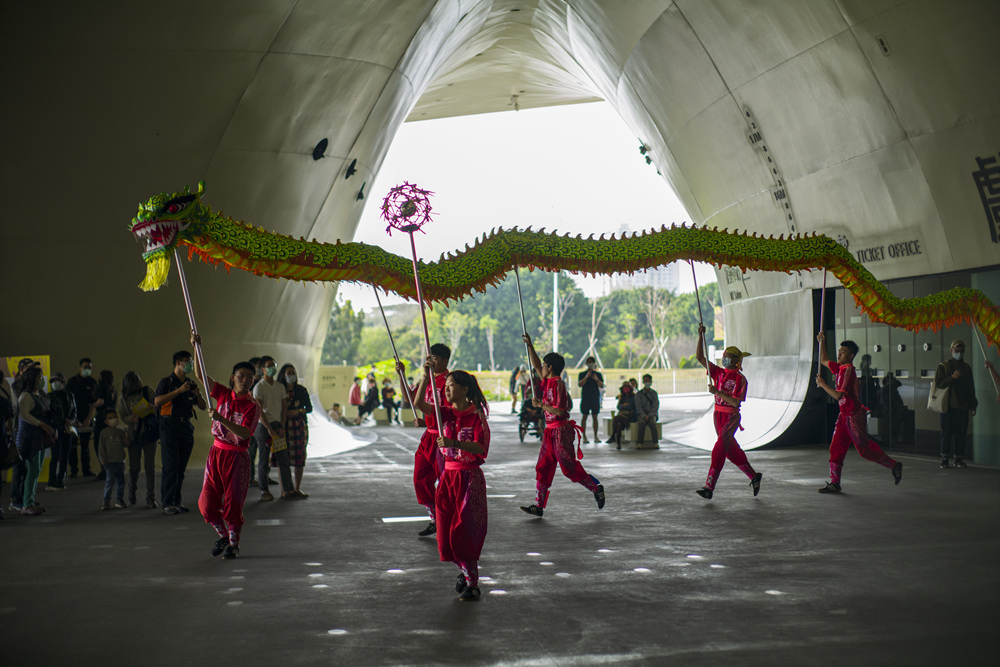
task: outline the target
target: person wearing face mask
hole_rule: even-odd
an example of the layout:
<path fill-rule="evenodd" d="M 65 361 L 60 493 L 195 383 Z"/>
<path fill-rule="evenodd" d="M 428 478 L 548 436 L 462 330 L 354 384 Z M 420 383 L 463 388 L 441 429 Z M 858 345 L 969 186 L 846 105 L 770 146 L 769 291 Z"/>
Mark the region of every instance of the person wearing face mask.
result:
<path fill-rule="evenodd" d="M 950 346 L 951 358 L 938 365 L 935 374 L 935 387 L 949 390 L 948 401 L 948 410 L 940 415 L 941 438 L 940 442 L 941 468 L 949 468 L 949 458 L 954 455 L 954 468 L 965 468 L 965 443 L 968 430 L 970 417 L 975 415 L 978 404 L 971 366 L 964 361 L 965 345 L 961 339 L 955 339 Z"/>
<path fill-rule="evenodd" d="M 699 363 L 708 369 L 710 378 L 709 391 L 715 396 L 714 423 L 718 437 L 711 454 L 710 466 L 705 486 L 695 492 L 705 499 L 711 499 L 721 471 L 727 459 L 748 476 L 754 497 L 758 495 L 763 475 L 754 470 L 735 438 L 736 429 L 742 430 L 740 408 L 746 398 L 747 382 L 741 371 L 742 359 L 751 355 L 735 346 L 727 347 L 723 354 L 721 368 L 705 358 L 705 325 L 699 325 L 696 357 Z"/>
<path fill-rule="evenodd" d="M 383 386 L 381 394 L 382 406 L 386 409 L 388 421 L 392 423 L 394 422 L 401 425 L 399 418 L 399 410 L 401 406 L 401 402 L 395 400 L 396 392 L 390 381 L 387 377 L 383 382 Z"/>
<path fill-rule="evenodd" d="M 582 414 L 581 427 L 583 431 L 583 444 L 588 443 L 587 432 L 587 417 L 592 415 L 594 441 L 599 443 L 598 428 L 598 416 L 601 409 L 600 398 L 604 383 L 603 375 L 596 368 L 596 358 L 591 356 L 586 359 L 586 370 L 580 373 L 578 377 L 578 384 L 581 389 L 581 396 L 580 407 Z"/>
<path fill-rule="evenodd" d="M 252 395 L 260 404 L 263 413 L 256 426 L 254 436 L 258 445 L 258 456 L 257 477 L 262 501 L 274 501 L 274 496 L 269 490 L 269 486 L 272 482 L 269 478 L 271 447 L 275 439 L 285 437 L 284 423 L 287 417 L 288 396 L 286 387 L 275 379 L 278 373 L 278 368 L 273 357 L 264 354 L 261 358 L 261 366 L 264 373 L 263 379 L 253 388 Z M 285 489 L 291 489 L 290 477 L 286 469 L 280 469 L 283 475 L 282 483 Z"/>
<path fill-rule="evenodd" d="M 284 499 L 307 499 L 309 494 L 303 493 L 300 488 L 304 469 L 309 435 L 307 417 L 313 410 L 308 390 L 300 384 L 296 369 L 292 364 L 285 364 L 278 372 L 279 381 L 286 389 L 288 403 L 285 422 L 285 431 L 287 443 L 281 477 Z M 285 471 L 290 464 L 294 478 L 294 488 L 286 484 L 287 473 Z"/>
<path fill-rule="evenodd" d="M 44 437 L 54 438 L 55 432 L 48 423 L 50 417 L 48 400 L 41 390 L 43 380 L 41 368 L 35 364 L 26 368 L 21 375 L 20 382 L 21 392 L 18 397 L 19 422 L 16 439 L 16 445 L 21 458 L 25 463 L 25 473 L 20 511 L 24 516 L 39 516 L 45 510 L 36 501 L 37 482 L 43 459 L 45 446 Z"/>
<path fill-rule="evenodd" d="M 821 373 L 816 376 L 816 385 L 838 402 L 840 412 L 831 441 L 829 462 L 831 479 L 819 492 L 825 494 L 836 494 L 841 492 L 841 475 L 846 454 L 852 443 L 862 457 L 890 469 L 895 484 L 899 485 L 902 475 L 902 463 L 895 461 L 885 454 L 876 442 L 869 438 L 867 430 L 867 411 L 861 403 L 859 384 L 853 361 L 860 347 L 852 340 L 842 341 L 838 350 L 836 363 L 828 359 L 824 332 L 818 332 L 820 363 L 829 369 L 835 380 L 833 388 L 826 382 Z"/>
<path fill-rule="evenodd" d="M 222 554 L 224 559 L 238 558 L 241 533 L 245 520 L 243 513 L 250 475 L 247 451 L 250 436 L 254 431 L 261 415 L 261 406 L 250 393 L 255 368 L 248 362 L 238 362 L 233 366 L 228 387 L 212 379 L 199 364 L 197 375 L 216 401 L 216 408 L 211 411 L 213 444 L 206 462 L 203 486 L 199 501 L 199 509 L 206 522 L 214 528 L 218 537 L 210 552 L 213 557 Z M 200 337 L 192 332 L 191 344 L 201 345 Z"/>
<path fill-rule="evenodd" d="M 658 394 L 652 388 L 652 377 L 649 373 L 642 376 L 643 388 L 636 393 L 635 400 L 638 430 L 636 448 L 642 448 L 646 429 L 650 429 L 653 447 L 658 446 L 658 438 L 657 427 L 659 403 Z"/>
<path fill-rule="evenodd" d="M 51 424 L 56 433 L 51 450 L 51 457 L 49 467 L 49 479 L 45 491 L 64 490 L 67 471 L 68 457 L 73 445 L 73 436 L 70 430 L 77 417 L 74 398 L 66 389 L 66 382 L 63 374 L 57 372 L 50 377 L 50 405 L 52 416 Z"/>
<path fill-rule="evenodd" d="M 636 420 L 635 392 L 630 382 L 625 382 L 621 385 L 617 400 L 616 412 L 612 420 L 612 435 L 608 442 L 615 442 L 617 451 L 621 449 L 621 442 L 623 430 L 630 428 L 632 423 Z"/>
<path fill-rule="evenodd" d="M 66 384 L 66 390 L 73 397 L 77 412 L 77 421 L 75 425 L 79 436 L 79 453 L 75 445 L 71 450 L 69 456 L 70 477 L 75 478 L 79 471 L 85 477 L 95 476 L 90 467 L 90 454 L 89 449 L 93 430 L 92 421 L 97 409 L 103 404 L 94 396 L 97 386 L 97 381 L 92 376 L 92 359 L 84 357 L 79 362 L 79 372 L 68 380 Z"/>
<path fill-rule="evenodd" d="M 146 487 L 146 509 L 155 509 L 155 457 L 159 430 L 154 406 L 155 400 L 152 390 L 143 384 L 140 376 L 134 371 L 128 371 L 123 380 L 121 393 L 117 406 L 117 411 L 122 424 L 128 431 L 128 453 L 129 482 L 128 499 L 129 505 L 135 505 L 137 501 L 138 482 L 140 471 L 144 467 Z"/>
<path fill-rule="evenodd" d="M 105 484 L 104 488 L 102 510 L 111 510 L 110 498 L 113 487 L 117 486 L 115 508 L 122 509 L 127 507 L 124 497 L 125 488 L 124 471 L 127 443 L 127 436 L 125 431 L 119 427 L 118 415 L 114 409 L 105 412 L 105 427 L 101 432 L 99 440 L 98 459 L 105 471 Z"/>
<path fill-rule="evenodd" d="M 195 409 L 206 410 L 207 403 L 197 383 L 187 375 L 193 372 L 192 354 L 185 349 L 173 354 L 173 372 L 159 381 L 154 394 L 154 404 L 158 411 L 161 452 L 161 501 L 163 514 L 174 515 L 190 511 L 182 503 L 181 492 L 185 471 L 194 446 L 194 427 L 191 420 L 196 417 Z"/>

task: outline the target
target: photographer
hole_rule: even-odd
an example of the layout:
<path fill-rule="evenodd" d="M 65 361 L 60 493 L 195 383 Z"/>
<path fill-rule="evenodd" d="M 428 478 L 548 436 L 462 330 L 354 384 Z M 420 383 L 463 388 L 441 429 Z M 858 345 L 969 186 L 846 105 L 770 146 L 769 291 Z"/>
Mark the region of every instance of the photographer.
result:
<path fill-rule="evenodd" d="M 207 404 L 196 382 L 187 375 L 193 371 L 192 354 L 187 351 L 179 351 L 173 355 L 174 368 L 172 373 L 161 380 L 155 391 L 154 402 L 160 419 L 159 430 L 161 445 L 161 500 L 164 514 L 172 515 L 189 511 L 181 502 L 181 489 L 187 464 L 194 446 L 194 429 L 191 419 L 195 416 L 194 408 L 205 409 Z"/>

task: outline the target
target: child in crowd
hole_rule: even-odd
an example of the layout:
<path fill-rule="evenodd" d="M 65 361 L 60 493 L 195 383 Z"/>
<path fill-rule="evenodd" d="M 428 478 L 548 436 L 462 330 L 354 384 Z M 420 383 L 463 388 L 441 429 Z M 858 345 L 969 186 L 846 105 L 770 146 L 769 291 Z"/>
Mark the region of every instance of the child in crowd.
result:
<path fill-rule="evenodd" d="M 352 425 L 352 423 L 344 417 L 340 403 L 334 403 L 332 407 L 328 412 L 328 416 L 334 423 L 342 425 Z"/>
<path fill-rule="evenodd" d="M 440 560 L 456 564 L 461 569 L 455 588 L 462 601 L 474 601 L 480 598 L 478 583 L 478 562 L 487 532 L 487 507 L 485 479 L 480 467 L 488 454 L 490 435 L 487 419 L 489 407 L 475 377 L 464 371 L 456 370 L 447 374 L 444 388 L 446 403 L 441 405 L 442 426 L 436 443 L 444 459 L 444 466 L 434 498 L 436 531 Z M 435 407 L 426 401 L 426 390 L 435 361 L 432 355 L 425 364 L 425 376 L 417 392 L 416 407 L 432 415 Z"/>
<path fill-rule="evenodd" d="M 107 410 L 104 415 L 104 427 L 101 431 L 99 441 L 98 454 L 99 462 L 105 472 L 105 481 L 102 510 L 111 510 L 110 498 L 113 487 L 117 484 L 116 501 L 114 507 L 120 509 L 127 507 L 124 497 L 125 490 L 124 469 L 126 455 L 127 439 L 126 432 L 118 427 L 118 414 L 113 410 Z"/>
<path fill-rule="evenodd" d="M 830 445 L 830 481 L 818 491 L 825 494 L 841 493 L 841 474 L 848 449 L 853 444 L 861 456 L 890 469 L 895 483 L 900 484 L 902 473 L 902 463 L 889 458 L 874 441 L 869 438 L 867 431 L 867 412 L 861 402 L 859 382 L 852 362 L 860 348 L 854 341 L 846 340 L 840 343 L 836 362 L 829 361 L 825 343 L 825 334 L 821 332 L 817 334 L 821 364 L 829 369 L 835 378 L 835 386 L 830 388 L 820 372 L 816 377 L 816 385 L 838 402 L 840 411 Z"/>
<path fill-rule="evenodd" d="M 705 325 L 699 325 L 696 357 L 699 363 L 708 369 L 711 381 L 709 390 L 715 397 L 714 423 L 718 438 L 712 450 L 709 472 L 704 487 L 696 491 L 702 498 L 711 499 L 719 476 L 727 458 L 748 476 L 754 497 L 759 493 L 762 475 L 754 470 L 735 438 L 736 429 L 741 429 L 740 405 L 746 399 L 747 381 L 741 371 L 742 358 L 751 355 L 734 346 L 727 347 L 723 354 L 721 368 L 706 359 L 704 353 Z"/>
<path fill-rule="evenodd" d="M 574 482 L 579 483 L 593 493 L 599 510 L 604 507 L 606 499 L 605 491 L 598 479 L 587 473 L 577 459 L 577 453 L 582 459 L 582 452 L 574 447 L 574 439 L 580 441 L 582 430 L 569 416 L 570 400 L 560 376 L 565 365 L 564 357 L 552 351 L 540 360 L 534 349 L 529 334 L 524 334 L 523 339 L 528 348 L 529 360 L 542 379 L 539 395 L 533 396 L 532 405 L 543 410 L 546 423 L 536 468 L 536 489 L 535 504 L 521 507 L 522 511 L 537 517 L 543 516 L 557 463 L 565 476 Z"/>
<path fill-rule="evenodd" d="M 239 554 L 241 530 L 244 523 L 243 508 L 249 487 L 250 476 L 249 441 L 255 430 L 262 413 L 261 407 L 251 394 L 255 373 L 253 365 L 248 362 L 238 362 L 233 367 L 228 387 L 217 382 L 207 375 L 195 355 L 195 372 L 217 404 L 211 411 L 212 422 L 211 429 L 214 439 L 206 463 L 203 486 L 198 504 L 205 521 L 215 529 L 219 537 L 210 552 L 213 557 L 222 554 L 224 559 L 235 559 Z M 191 345 L 200 346 L 199 336 L 192 334 Z"/>

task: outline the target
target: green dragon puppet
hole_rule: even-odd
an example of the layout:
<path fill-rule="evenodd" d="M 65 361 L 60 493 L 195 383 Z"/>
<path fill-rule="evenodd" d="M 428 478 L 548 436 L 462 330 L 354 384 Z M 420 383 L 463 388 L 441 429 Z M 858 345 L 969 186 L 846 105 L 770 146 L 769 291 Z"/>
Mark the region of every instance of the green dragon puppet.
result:
<path fill-rule="evenodd" d="M 528 230 L 495 230 L 462 251 L 441 256 L 438 262 L 418 263 L 425 300 L 447 303 L 499 283 L 514 266 L 592 274 L 632 272 L 686 259 L 750 270 L 787 272 L 827 268 L 841 283 L 872 320 L 915 331 L 940 328 L 964 321 L 978 327 L 992 344 L 1000 349 L 1000 311 L 979 289 L 955 288 L 930 296 L 908 299 L 896 297 L 834 240 L 822 235 L 767 237 L 698 227 L 675 226 L 619 238 L 585 238 Z M 374 285 L 412 299 L 416 298 L 411 262 L 375 246 L 359 243 L 325 243 L 277 234 L 227 217 L 202 202 L 203 181 L 195 192 L 160 193 L 142 204 L 128 228 L 143 245 L 147 272 L 140 286 L 145 291 L 156 290 L 166 282 L 172 253 L 181 246 L 187 247 L 189 258 L 197 255 L 210 264 L 239 268 L 257 275 L 300 281 L 350 281 Z"/>

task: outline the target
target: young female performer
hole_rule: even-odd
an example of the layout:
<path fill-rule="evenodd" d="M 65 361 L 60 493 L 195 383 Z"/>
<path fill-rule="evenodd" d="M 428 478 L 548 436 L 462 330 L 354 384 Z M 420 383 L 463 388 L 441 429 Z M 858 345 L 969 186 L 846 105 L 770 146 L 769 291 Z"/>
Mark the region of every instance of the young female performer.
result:
<path fill-rule="evenodd" d="M 478 583 L 478 562 L 487 532 L 487 508 L 485 479 L 480 467 L 489 452 L 490 434 L 487 418 L 489 409 L 485 398 L 475 378 L 465 371 L 458 370 L 448 373 L 444 386 L 447 405 L 441 405 L 442 426 L 436 444 L 444 458 L 444 467 L 434 497 L 436 531 L 440 560 L 456 564 L 461 569 L 455 588 L 462 601 L 474 601 L 480 598 Z M 425 392 L 435 363 L 432 355 L 425 365 L 425 374 L 416 393 L 416 407 L 426 413 L 433 412 L 433 405 L 427 402 Z"/>

